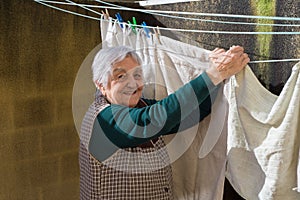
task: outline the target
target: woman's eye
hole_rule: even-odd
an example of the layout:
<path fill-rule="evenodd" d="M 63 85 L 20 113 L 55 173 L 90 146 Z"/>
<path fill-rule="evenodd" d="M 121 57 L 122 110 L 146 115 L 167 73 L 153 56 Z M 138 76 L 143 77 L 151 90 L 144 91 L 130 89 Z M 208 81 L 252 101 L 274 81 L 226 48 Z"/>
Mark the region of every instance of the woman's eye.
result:
<path fill-rule="evenodd" d="M 126 74 L 120 74 L 117 76 L 117 80 L 120 80 L 121 81 L 126 79 Z"/>
<path fill-rule="evenodd" d="M 122 75 L 118 75 L 118 77 L 116 78 L 120 79 L 125 76 L 123 75 L 123 73 Z"/>
<path fill-rule="evenodd" d="M 142 79 L 142 74 L 134 74 L 134 78 L 138 80 Z"/>

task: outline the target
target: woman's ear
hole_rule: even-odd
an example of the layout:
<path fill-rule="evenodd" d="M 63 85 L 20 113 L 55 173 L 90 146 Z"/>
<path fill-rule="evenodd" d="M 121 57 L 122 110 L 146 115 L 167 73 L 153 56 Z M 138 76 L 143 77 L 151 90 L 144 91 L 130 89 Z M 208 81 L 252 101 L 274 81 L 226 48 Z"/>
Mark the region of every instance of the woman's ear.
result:
<path fill-rule="evenodd" d="M 96 80 L 94 83 L 97 89 L 100 90 L 102 84 L 98 82 L 100 81 Z"/>
<path fill-rule="evenodd" d="M 106 96 L 106 91 L 102 84 L 100 86 L 100 90 L 103 95 Z"/>
<path fill-rule="evenodd" d="M 95 84 L 98 90 L 100 90 L 103 95 L 106 96 L 106 92 L 105 88 L 101 82 L 100 84 L 97 80 L 95 83 Z"/>

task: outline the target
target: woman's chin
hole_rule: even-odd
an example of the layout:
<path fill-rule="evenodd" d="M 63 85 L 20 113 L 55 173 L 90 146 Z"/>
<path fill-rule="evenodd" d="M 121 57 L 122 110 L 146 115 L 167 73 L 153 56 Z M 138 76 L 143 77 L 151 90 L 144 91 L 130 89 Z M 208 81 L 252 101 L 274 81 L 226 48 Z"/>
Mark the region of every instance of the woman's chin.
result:
<path fill-rule="evenodd" d="M 128 106 L 131 107 L 135 107 L 138 103 L 140 99 L 140 97 L 133 97 L 135 98 L 130 98 L 128 101 Z"/>
<path fill-rule="evenodd" d="M 140 93 L 136 93 L 129 96 L 130 95 L 123 95 L 122 97 L 122 101 L 121 99 L 122 103 L 120 104 L 130 107 L 135 107 L 138 103 L 141 97 L 141 94 Z"/>
<path fill-rule="evenodd" d="M 130 100 L 128 103 L 128 107 L 134 107 L 138 104 L 138 100 Z"/>

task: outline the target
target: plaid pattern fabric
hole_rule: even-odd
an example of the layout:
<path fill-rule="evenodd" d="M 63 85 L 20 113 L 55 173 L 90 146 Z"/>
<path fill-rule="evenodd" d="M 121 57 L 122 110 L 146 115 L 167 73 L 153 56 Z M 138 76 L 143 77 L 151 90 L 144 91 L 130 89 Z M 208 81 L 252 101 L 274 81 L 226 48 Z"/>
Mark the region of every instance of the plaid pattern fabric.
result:
<path fill-rule="evenodd" d="M 98 98 L 90 107 L 83 121 L 80 136 L 80 150 L 79 154 L 80 168 L 80 199 L 83 200 L 102 199 L 107 200 L 173 200 L 172 172 L 169 163 L 169 158 L 165 148 L 165 144 L 161 137 L 152 145 L 154 146 L 145 148 L 139 147 L 120 149 L 118 150 L 106 160 L 102 162 L 99 161 L 88 152 L 88 146 L 92 131 L 94 121 L 98 113 L 107 106 L 109 105 L 104 98 Z"/>

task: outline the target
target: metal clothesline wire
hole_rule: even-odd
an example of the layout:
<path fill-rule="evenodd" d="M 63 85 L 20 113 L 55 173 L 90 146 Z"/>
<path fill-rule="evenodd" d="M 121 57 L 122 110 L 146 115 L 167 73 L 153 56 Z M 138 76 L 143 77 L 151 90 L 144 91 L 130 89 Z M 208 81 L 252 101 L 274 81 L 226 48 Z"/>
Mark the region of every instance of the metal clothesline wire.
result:
<path fill-rule="evenodd" d="M 216 17 L 238 18 L 257 19 L 278 20 L 299 21 L 300 21 L 300 18 L 290 17 L 267 16 L 261 16 L 245 15 L 225 14 L 209 13 L 189 12 L 178 11 L 168 10 L 153 10 L 139 9 L 131 8 L 114 4 L 99 0 L 94 0 L 97 2 L 118 8 L 126 10 L 129 10 L 147 13 L 154 15 L 160 15 L 166 17 L 172 17 L 176 18 L 185 19 L 200 20 L 197 18 L 187 18 L 183 17 L 173 16 L 170 13 L 182 15 L 190 15 Z M 274 24 L 249 23 L 244 23 L 248 25 L 250 24 L 255 25 L 269 26 Z M 223 22 L 227 22 L 225 21 L 218 21 L 211 20 L 211 23 L 212 22 L 216 22 L 218 23 Z M 291 25 L 289 24 L 275 24 L 279 26 L 284 25 Z M 230 22 L 233 23 L 240 23 L 238 22 Z M 158 14 L 162 13 L 167 15 Z M 296 24 L 297 27 L 300 24 Z M 210 21 L 210 20 L 206 20 L 209 21 Z"/>
<path fill-rule="evenodd" d="M 185 20 L 200 21 L 214 23 L 231 24 L 238 25 L 236 24 L 243 25 L 268 26 L 292 27 L 299 27 L 300 25 L 300 24 L 286 24 L 266 23 L 262 23 L 242 22 L 232 21 L 212 20 L 186 17 L 176 16 L 171 15 L 169 11 L 155 10 L 151 10 L 132 8 L 121 6 L 103 1 L 99 1 L 95 0 L 97 2 L 108 5 L 110 6 L 107 6 L 93 5 L 77 3 L 71 2 L 73 3 L 66 3 L 72 1 L 63 2 L 59 1 L 43 0 L 36 0 L 39 2 L 49 3 L 53 4 L 70 5 L 78 6 L 82 8 L 86 9 L 97 14 L 99 14 L 100 13 L 88 8 L 98 8 L 116 10 L 121 10 L 135 12 L 139 12 L 165 17 Z M 224 18 L 226 14 L 215 14 L 187 12 L 180 12 L 172 11 L 171 13 L 186 15 L 188 14 L 193 15 L 201 14 L 201 16 L 212 16 L 216 15 L 218 17 L 223 16 Z M 251 16 L 251 18 L 253 17 L 261 19 L 270 19 L 274 20 L 273 17 L 259 16 Z M 297 18 L 280 17 L 283 20 L 287 20 L 298 21 L 298 18 Z M 229 15 L 226 17 L 232 17 L 237 15 Z M 241 15 L 244 16 L 248 16 L 246 15 Z M 165 13 L 163 14 L 160 13 Z M 299 20 L 300 22 L 300 17 Z"/>
<path fill-rule="evenodd" d="M 170 28 L 162 27 L 158 27 L 159 28 L 157 29 L 165 30 L 181 32 L 186 32 L 205 33 L 224 34 L 235 34 L 254 35 L 262 34 L 265 35 L 300 35 L 300 32 L 262 32 L 256 31 L 258 32 L 254 32 L 240 31 L 242 32 L 236 31 L 212 31 L 206 30 L 190 29 Z M 86 15 L 78 13 L 64 9 L 49 5 L 43 1 L 39 0 L 34 0 L 37 2 L 46 6 L 62 11 L 72 14 L 100 21 L 100 16 L 99 18 Z M 153 28 L 157 28 L 157 27 L 151 26 L 134 25 L 137 27 L 144 28 L 142 27 Z M 101 16 L 103 15 L 101 13 L 97 13 Z M 85 7 L 81 5 L 83 9 Z M 127 23 L 125 22 L 120 22 L 123 23 Z"/>
<path fill-rule="evenodd" d="M 37 0 L 33 0 L 36 2 L 51 8 L 71 14 L 91 19 L 100 21 L 101 19 L 103 15 L 103 14 L 88 8 L 86 8 L 83 4 L 79 5 L 69 0 L 65 0 L 69 2 L 69 5 L 75 5 L 92 12 L 97 14 L 101 16 L 98 18 L 87 15 L 82 14 L 64 9 L 54 6 L 47 4 L 47 2 L 49 3 L 50 1 Z M 225 31 L 214 31 L 196 30 L 182 29 L 168 28 L 160 27 L 146 26 L 148 29 L 149 28 L 158 28 L 164 30 L 184 31 L 189 32 L 214 33 L 233 34 L 235 34 L 233 32 Z M 274 62 L 283 62 L 300 61 L 300 59 L 278 59 L 276 60 L 267 60 L 251 61 L 248 63 L 255 63 Z M 242 34 L 270 34 L 274 33 L 285 34 L 288 32 L 237 32 L 235 33 Z M 112 18 L 110 19 L 116 23 L 120 23 L 115 19 Z M 141 28 L 145 27 L 140 25 L 135 26 Z M 122 22 L 124 24 L 130 25 L 124 22 Z M 104 19 L 102 19 L 102 20 L 106 20 Z M 99 0 L 94 0 L 97 1 Z M 106 8 L 108 7 L 103 7 Z"/>
<path fill-rule="evenodd" d="M 171 12 L 176 14 L 189 15 L 207 16 L 214 17 L 222 17 L 241 18 L 245 18 L 260 19 L 279 20 L 299 21 L 300 21 L 300 18 L 298 17 L 289 17 L 271 16 L 267 16 L 247 15 L 228 14 L 212 13 L 208 13 L 188 12 L 179 11 L 165 10 L 156 10 L 138 9 L 130 8 L 122 6 L 120 6 L 116 4 L 114 4 L 99 0 L 95 0 L 93 1 L 101 3 L 115 7 L 117 6 L 126 8 L 127 9 L 132 9 L 135 11 L 144 11 L 156 13 L 167 13 L 169 14 Z M 65 3 L 60 1 L 44 0 L 34 0 L 38 2 L 58 3 L 65 4 Z M 88 7 L 101 8 L 101 6 L 97 5 L 95 5 L 81 4 Z M 77 4 L 79 3 L 74 3 L 74 2 L 72 3 Z"/>

